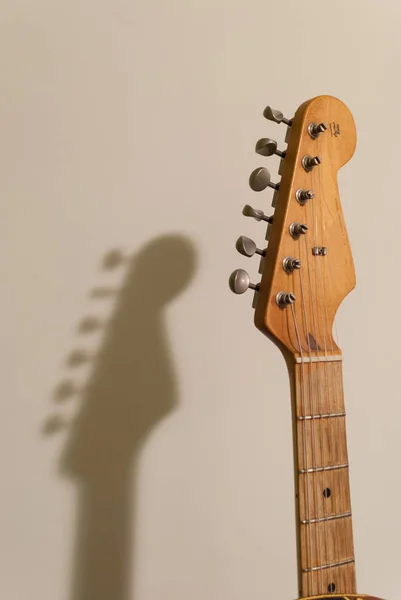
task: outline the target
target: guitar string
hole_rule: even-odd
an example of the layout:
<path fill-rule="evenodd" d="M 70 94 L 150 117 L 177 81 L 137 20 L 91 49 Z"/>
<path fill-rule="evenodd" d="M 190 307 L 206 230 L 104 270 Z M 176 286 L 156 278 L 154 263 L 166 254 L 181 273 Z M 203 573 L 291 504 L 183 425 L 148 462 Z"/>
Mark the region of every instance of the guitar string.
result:
<path fill-rule="evenodd" d="M 316 388 L 318 403 L 318 414 L 321 414 L 321 400 L 319 375 L 320 371 L 318 367 L 320 363 L 320 357 L 318 351 L 317 341 L 319 338 L 316 324 L 315 305 L 313 294 L 312 285 L 311 268 L 309 258 L 309 252 L 308 243 L 305 234 L 305 249 L 309 290 L 309 297 L 312 321 L 312 326 L 314 337 L 316 344 L 317 359 L 316 368 L 317 375 L 316 382 Z M 324 593 L 323 578 L 323 565 L 321 545 L 319 545 L 318 563 L 319 567 L 321 592 Z M 318 419 L 311 419 L 310 427 L 312 437 L 315 444 L 316 432 L 316 426 Z M 318 480 L 320 477 L 316 471 L 313 474 L 314 486 L 317 499 L 318 497 Z M 323 524 L 326 555 L 327 556 L 328 541 L 327 538 L 327 520 Z M 312 233 L 315 226 L 313 214 L 307 215 L 310 211 L 306 210 L 307 222 L 312 222 Z M 313 397 L 313 387 L 310 399 L 311 409 L 311 414 L 314 415 L 314 409 L 315 403 Z M 319 518 L 319 504 L 317 500 L 315 506 L 316 518 Z M 321 437 L 320 444 L 321 453 L 323 456 L 323 446 Z M 323 486 L 325 486 L 325 469 L 322 476 L 323 482 Z M 312 361 L 310 364 L 310 373 L 312 373 L 313 367 Z M 316 523 L 316 531 L 319 531 L 319 523 Z M 315 463 L 312 467 L 316 469 L 319 466 Z M 307 338 L 309 339 L 310 335 L 308 331 Z M 316 302 L 316 313 L 318 305 Z"/>
<path fill-rule="evenodd" d="M 327 280 L 328 286 L 328 297 L 331 298 L 332 291 L 331 286 L 331 277 L 324 277 L 325 269 L 331 261 L 331 254 L 328 250 L 327 256 L 325 257 L 322 266 L 320 260 L 318 263 L 321 268 L 320 278 L 325 311 L 325 321 L 327 326 L 328 318 L 326 296 L 326 287 L 325 283 Z M 341 403 L 339 408 L 337 400 L 337 409 L 344 410 L 343 399 L 343 395 L 342 391 L 338 392 L 334 373 L 335 369 L 335 364 L 329 366 L 326 362 L 326 367 L 332 375 L 332 384 L 329 389 L 333 390 L 334 394 L 340 393 L 335 396 L 336 400 L 339 398 Z M 335 343 L 340 347 L 339 337 L 336 318 L 334 318 L 334 326 L 330 333 L 328 330 L 327 335 L 329 341 L 331 353 L 334 354 L 335 350 Z M 341 424 L 340 419 L 335 419 L 335 423 L 330 423 L 333 429 L 334 439 L 340 439 L 345 435 L 345 429 L 341 430 Z M 340 555 L 339 551 L 340 545 L 340 534 L 339 527 L 336 522 L 335 526 L 334 545 L 337 559 Z M 332 498 L 334 515 L 338 513 L 337 502 L 337 494 L 333 494 Z M 347 589 L 347 572 L 344 572 L 344 578 L 340 578 L 344 581 L 343 588 Z M 321 176 L 319 189 L 323 191 L 322 178 Z M 324 247 L 323 236 L 326 228 L 322 228 L 322 242 Z M 340 506 L 340 512 L 345 512 L 345 508 Z M 337 568 L 337 573 L 340 579 L 339 567 Z M 330 439 L 330 435 L 328 435 L 328 443 L 331 444 Z M 345 456 L 341 462 L 347 462 Z M 342 477 L 338 474 L 338 480 Z M 333 413 L 336 407 L 334 404 Z M 334 472 L 331 477 L 334 479 Z M 335 340 L 333 330 L 335 330 Z M 318 175 L 322 176 L 321 171 Z"/>
<path fill-rule="evenodd" d="M 325 361 L 320 361 L 320 354 L 317 355 L 317 359 L 316 368 L 318 373 L 317 377 L 318 381 L 318 415 L 324 414 L 323 405 L 323 399 L 326 399 L 326 405 L 330 388 L 327 376 L 327 370 L 328 366 L 327 357 L 327 349 L 326 334 L 324 328 L 321 328 L 322 320 L 322 312 L 319 308 L 319 293 L 318 288 L 320 261 L 320 256 L 316 256 L 314 261 L 315 269 L 316 297 L 316 316 L 317 322 L 315 326 L 319 339 L 323 336 L 324 355 Z M 326 438 L 329 458 L 329 465 L 332 465 L 332 457 L 330 439 L 330 435 L 324 435 L 326 425 L 321 417 L 315 424 L 319 427 L 320 437 L 321 460 L 323 469 L 322 474 L 322 486 L 323 490 L 328 489 L 332 490 L 335 475 L 333 471 L 328 472 L 326 467 L 324 438 Z M 315 200 L 309 206 L 312 221 L 314 225 L 313 229 L 314 247 L 318 247 L 318 213 Z M 322 501 L 326 544 L 326 564 L 331 564 L 332 560 L 329 560 L 329 547 L 327 530 L 329 526 L 327 519 L 328 514 L 327 503 L 327 498 L 324 497 Z M 328 585 L 321 591 L 329 593 L 329 584 L 333 583 L 332 578 L 332 569 L 330 566 L 327 573 L 327 579 Z M 322 197 L 320 197 L 319 202 L 320 207 L 322 207 Z M 327 428 L 331 427 L 330 420 L 327 421 Z M 316 189 L 321 190 L 323 186 L 319 185 Z M 328 415 L 331 411 L 327 409 L 326 412 Z M 323 394 L 320 393 L 323 387 Z M 322 235 L 322 244 L 323 242 L 323 233 Z M 319 313 L 320 315 L 320 324 L 319 321 Z M 332 502 L 334 505 L 334 498 Z"/>
<path fill-rule="evenodd" d="M 291 308 L 294 324 L 301 360 L 300 385 L 302 414 L 305 414 L 305 384 L 304 357 L 299 332 L 294 306 L 292 303 Z M 304 432 L 303 433 L 303 463 L 307 469 L 308 459 L 308 450 L 306 432 L 306 420 L 302 420 Z M 304 479 L 304 484 L 308 518 L 310 518 L 310 506 L 309 491 L 308 472 L 306 471 Z M 307 541 L 306 545 L 307 551 L 307 555 L 309 549 L 309 560 L 308 564 L 312 565 L 312 541 L 310 528 L 308 526 L 307 533 Z M 313 589 L 313 572 L 311 571 L 307 573 L 306 581 L 308 590 L 305 593 L 309 596 L 314 594 Z M 302 592 L 304 595 L 304 590 L 302 588 Z"/>
<path fill-rule="evenodd" d="M 334 371 L 335 365 L 327 361 L 328 356 L 327 347 L 327 336 L 330 340 L 329 332 L 327 330 L 328 318 L 327 303 L 323 272 L 324 271 L 330 256 L 330 252 L 323 257 L 317 256 L 315 260 L 317 280 L 320 284 L 321 290 L 321 298 L 323 303 L 324 311 L 320 311 L 320 324 L 323 337 L 325 361 L 323 367 L 326 392 L 326 410 L 327 414 L 336 413 L 336 408 L 335 403 L 330 409 L 331 397 L 335 398 L 336 390 Z M 331 437 L 335 429 L 335 439 L 339 439 L 338 434 L 339 423 L 337 417 L 333 423 L 329 418 L 326 424 L 320 421 L 320 426 L 322 437 L 326 427 L 326 438 L 329 462 L 329 465 L 333 464 L 332 442 Z M 320 226 L 321 245 L 325 248 L 325 224 L 323 216 L 324 191 L 323 180 L 323 172 L 321 167 L 317 172 L 320 194 L 319 206 L 320 210 Z M 338 514 L 337 494 L 334 485 L 335 478 L 340 479 L 340 474 L 331 471 L 328 478 L 331 482 L 330 488 L 332 492 L 331 496 L 332 512 L 334 515 Z M 339 558 L 339 528 L 338 524 L 335 520 L 331 525 L 332 531 L 334 528 L 334 544 L 335 556 Z M 314 202 L 311 206 L 311 211 L 315 211 L 316 231 L 315 246 L 318 246 L 318 208 Z M 330 567 L 329 578 L 329 585 L 333 583 L 335 587 L 332 591 L 333 594 L 339 587 L 332 578 L 331 568 Z M 331 338 L 331 352 L 333 353 L 332 336 Z M 323 464 L 326 465 L 323 455 Z M 323 504 L 326 509 L 326 501 Z M 339 575 L 337 567 L 337 576 Z M 327 474 L 325 469 L 324 473 Z M 328 563 L 332 562 L 327 560 Z"/>
<path fill-rule="evenodd" d="M 299 277 L 301 296 L 301 302 L 304 330 L 305 338 L 307 341 L 309 360 L 309 408 L 302 411 L 305 417 L 308 409 L 312 416 L 314 413 L 313 390 L 313 380 L 312 355 L 309 334 L 309 326 L 305 304 L 305 296 L 301 269 L 299 272 Z M 317 467 L 316 456 L 316 446 L 315 431 L 313 425 L 314 421 L 313 418 L 310 422 L 312 446 L 312 467 Z M 317 511 L 318 501 L 318 492 L 316 482 L 316 473 L 311 473 L 311 478 L 313 491 L 315 512 Z M 316 547 L 319 554 L 321 546 L 320 533 L 318 524 L 316 524 L 315 529 Z M 323 588 L 322 581 L 322 571 L 319 571 L 320 587 Z M 305 436 L 308 428 L 307 422 L 304 418 L 305 428 Z M 308 506 L 308 520 L 311 520 L 310 509 Z M 312 526 L 310 523 L 306 525 L 306 526 L 310 532 Z M 299 247 L 302 255 L 302 246 L 300 243 Z M 309 488 L 309 482 L 308 477 L 306 477 L 307 484 Z M 310 465 L 306 464 L 304 468 L 308 469 Z M 313 566 L 311 562 L 309 566 Z"/>

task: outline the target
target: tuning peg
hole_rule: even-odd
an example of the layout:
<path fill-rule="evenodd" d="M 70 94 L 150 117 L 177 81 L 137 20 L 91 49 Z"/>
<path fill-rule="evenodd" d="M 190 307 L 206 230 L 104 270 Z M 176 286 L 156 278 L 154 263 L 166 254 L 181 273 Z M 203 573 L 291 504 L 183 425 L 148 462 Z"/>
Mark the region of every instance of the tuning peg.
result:
<path fill-rule="evenodd" d="M 261 256 L 265 256 L 265 250 L 258 249 L 254 241 L 246 236 L 240 236 L 236 243 L 236 248 L 239 253 L 247 257 L 252 257 L 255 253 Z"/>
<path fill-rule="evenodd" d="M 302 265 L 301 260 L 296 258 L 291 257 L 293 256 L 287 256 L 283 261 L 283 266 L 284 270 L 288 273 L 292 273 L 295 270 L 301 269 Z"/>
<path fill-rule="evenodd" d="M 259 167 L 252 172 L 249 179 L 249 185 L 253 191 L 263 191 L 266 187 L 270 187 L 276 190 L 280 189 L 279 188 L 279 184 L 271 183 L 271 177 L 270 173 L 268 169 L 264 167 Z"/>
<path fill-rule="evenodd" d="M 321 159 L 317 156 L 314 157 L 310 156 L 304 156 L 302 159 L 302 165 L 305 170 L 305 171 L 309 172 L 315 167 L 321 164 Z"/>
<path fill-rule="evenodd" d="M 265 215 L 263 211 L 259 209 L 255 209 L 249 205 L 245 205 L 243 209 L 242 213 L 244 216 L 251 217 L 258 221 L 264 220 L 270 224 L 273 222 L 273 217 Z"/>
<path fill-rule="evenodd" d="M 285 118 L 281 112 L 275 109 L 273 109 L 269 106 L 267 106 L 263 112 L 263 116 L 267 119 L 272 121 L 276 123 L 280 123 L 282 122 L 287 125 L 290 126 L 292 125 L 292 119 L 289 120 Z"/>
<path fill-rule="evenodd" d="M 311 139 L 316 139 L 319 135 L 327 130 L 327 128 L 326 124 L 322 122 L 322 123 L 317 124 L 313 122 L 309 124 L 308 129 L 309 135 L 313 138 Z"/>
<path fill-rule="evenodd" d="M 296 300 L 296 296 L 292 293 L 279 292 L 276 297 L 276 301 L 277 305 L 281 308 L 285 308 L 288 306 L 292 305 Z"/>
<path fill-rule="evenodd" d="M 307 225 L 296 222 L 292 222 L 294 223 L 291 223 L 289 228 L 290 234 L 294 239 L 298 239 L 301 235 L 305 235 L 307 233 L 308 229 Z"/>
<path fill-rule="evenodd" d="M 308 190 L 301 188 L 296 191 L 296 198 L 297 200 L 302 206 L 306 204 L 308 200 L 312 199 L 316 196 L 312 190 Z"/>
<path fill-rule="evenodd" d="M 277 150 L 277 142 L 269 138 L 261 138 L 256 144 L 255 148 L 255 152 L 263 156 L 271 156 L 275 154 L 281 158 L 285 158 L 286 152 Z"/>
<path fill-rule="evenodd" d="M 231 291 L 237 294 L 241 294 L 245 292 L 249 288 L 256 291 L 260 288 L 258 287 L 260 286 L 250 283 L 250 279 L 248 274 L 245 270 L 241 269 L 236 269 L 231 275 L 229 279 L 229 284 Z"/>

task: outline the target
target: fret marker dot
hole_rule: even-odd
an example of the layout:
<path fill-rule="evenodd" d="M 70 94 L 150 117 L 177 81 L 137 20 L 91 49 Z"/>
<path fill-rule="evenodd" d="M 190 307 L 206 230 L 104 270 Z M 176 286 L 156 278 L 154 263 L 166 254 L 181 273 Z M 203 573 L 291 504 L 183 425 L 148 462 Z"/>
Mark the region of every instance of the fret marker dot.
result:
<path fill-rule="evenodd" d="M 326 488 L 323 492 L 323 495 L 326 499 L 330 497 L 331 495 L 331 490 L 330 488 Z"/>
<path fill-rule="evenodd" d="M 336 587 L 334 583 L 330 583 L 328 586 L 328 592 L 330 593 L 334 593 L 336 589 Z"/>

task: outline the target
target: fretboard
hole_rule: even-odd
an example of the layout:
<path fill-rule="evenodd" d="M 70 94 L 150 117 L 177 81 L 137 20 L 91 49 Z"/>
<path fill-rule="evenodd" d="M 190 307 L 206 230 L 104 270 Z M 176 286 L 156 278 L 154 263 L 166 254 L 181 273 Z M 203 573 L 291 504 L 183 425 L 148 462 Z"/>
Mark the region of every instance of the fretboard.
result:
<path fill-rule="evenodd" d="M 305 361 L 293 366 L 292 376 L 295 446 L 295 456 L 299 566 L 300 598 L 328 593 L 335 594 L 356 592 L 354 555 L 347 446 L 341 360 L 327 362 L 324 357 L 316 362 Z"/>

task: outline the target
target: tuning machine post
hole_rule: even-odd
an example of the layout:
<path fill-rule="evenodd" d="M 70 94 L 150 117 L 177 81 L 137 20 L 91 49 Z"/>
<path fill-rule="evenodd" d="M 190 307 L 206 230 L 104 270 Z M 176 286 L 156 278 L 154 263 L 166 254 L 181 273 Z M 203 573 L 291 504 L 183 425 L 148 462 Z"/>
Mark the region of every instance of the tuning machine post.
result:
<path fill-rule="evenodd" d="M 310 136 L 312 139 L 316 139 L 320 134 L 325 132 L 327 129 L 327 127 L 325 123 L 315 123 L 313 122 L 309 124 L 308 128 L 308 132 Z"/>
<path fill-rule="evenodd" d="M 279 151 L 277 148 L 277 142 L 269 138 L 261 138 L 256 144 L 255 148 L 255 152 L 261 155 L 266 157 L 276 155 L 282 158 L 285 158 L 286 152 L 284 151 Z"/>
<path fill-rule="evenodd" d="M 308 172 L 312 171 L 312 169 L 313 169 L 321 164 L 321 159 L 317 156 L 312 157 L 307 155 L 302 158 L 302 165 L 305 171 Z"/>
<path fill-rule="evenodd" d="M 292 292 L 288 293 L 284 292 L 279 292 L 276 296 L 276 302 L 279 307 L 283 309 L 293 304 L 296 300 L 296 296 Z"/>
<path fill-rule="evenodd" d="M 255 209 L 249 205 L 245 205 L 243 209 L 242 214 L 247 217 L 251 217 L 255 219 L 255 220 L 259 222 L 264 221 L 268 223 L 265 239 L 268 241 L 270 237 L 271 225 L 273 222 L 273 217 L 265 215 L 264 211 L 257 209 Z"/>
<path fill-rule="evenodd" d="M 274 221 L 272 216 L 267 216 L 263 211 L 259 209 L 255 209 L 249 205 L 245 205 L 243 209 L 242 214 L 247 217 L 251 217 L 260 222 L 261 220 L 265 221 L 270 224 Z"/>

